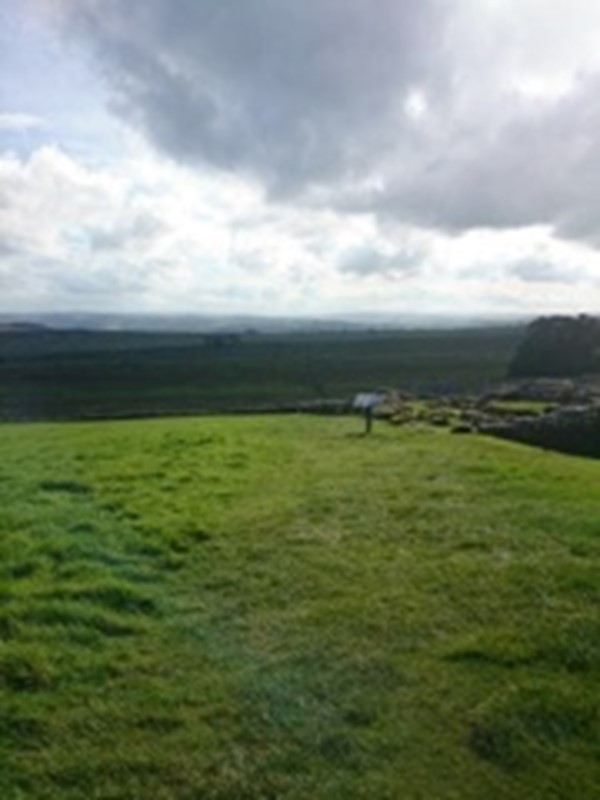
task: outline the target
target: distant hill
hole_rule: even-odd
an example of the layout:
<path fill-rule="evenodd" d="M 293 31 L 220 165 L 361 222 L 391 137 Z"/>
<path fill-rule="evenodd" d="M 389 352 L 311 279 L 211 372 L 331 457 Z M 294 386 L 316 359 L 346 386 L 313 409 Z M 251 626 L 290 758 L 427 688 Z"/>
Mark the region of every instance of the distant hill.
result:
<path fill-rule="evenodd" d="M 5 332 L 36 332 L 48 330 L 48 326 L 38 323 L 23 321 L 4 321 L 0 318 L 0 333 Z"/>
<path fill-rule="evenodd" d="M 433 330 L 484 327 L 503 327 L 516 324 L 525 324 L 523 319 L 492 317 L 466 317 L 429 314 L 388 314 L 368 313 L 325 316 L 321 317 L 208 314 L 170 314 L 64 313 L 41 312 L 28 314 L 0 313 L 0 330 L 30 329 L 77 330 L 125 332 L 186 333 L 271 333 L 280 334 L 306 332 L 333 332 L 379 330 Z"/>
<path fill-rule="evenodd" d="M 227 330 L 207 332 L 118 331 L 64 328 L 33 332 L 9 331 L 0 334 L 0 419 L 67 419 L 235 411 L 352 397 L 355 393 L 385 386 L 418 393 L 446 395 L 487 390 L 504 378 L 511 357 L 523 333 L 520 327 L 487 329 L 410 331 L 365 329 L 333 331 L 300 330 L 281 333 Z"/>
<path fill-rule="evenodd" d="M 600 373 L 600 317 L 587 315 L 580 315 L 575 317 L 563 316 L 542 317 L 529 324 L 524 338 L 517 350 L 509 368 L 509 376 L 514 377 L 568 377 L 589 374 Z"/>
<path fill-rule="evenodd" d="M 318 332 L 352 330 L 362 330 L 367 327 L 364 323 L 357 321 L 303 318 L 273 317 L 246 315 L 175 315 L 91 313 L 37 313 L 25 315 L 0 314 L 0 330 L 33 329 L 127 332 L 183 333 L 214 333 L 231 332 L 290 333 L 304 330 Z"/>

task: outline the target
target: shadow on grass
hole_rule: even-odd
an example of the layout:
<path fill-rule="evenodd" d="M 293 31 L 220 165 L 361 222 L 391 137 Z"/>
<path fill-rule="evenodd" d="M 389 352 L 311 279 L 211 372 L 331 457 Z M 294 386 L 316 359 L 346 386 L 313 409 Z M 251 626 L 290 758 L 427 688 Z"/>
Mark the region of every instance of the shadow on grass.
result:
<path fill-rule="evenodd" d="M 589 741 L 598 719 L 598 711 L 591 697 L 582 692 L 565 688 L 557 684 L 513 687 L 494 696 L 475 711 L 469 738 L 469 746 L 480 757 L 506 769 L 521 769 L 536 760 L 547 760 L 553 748 L 563 748 L 575 741 Z"/>

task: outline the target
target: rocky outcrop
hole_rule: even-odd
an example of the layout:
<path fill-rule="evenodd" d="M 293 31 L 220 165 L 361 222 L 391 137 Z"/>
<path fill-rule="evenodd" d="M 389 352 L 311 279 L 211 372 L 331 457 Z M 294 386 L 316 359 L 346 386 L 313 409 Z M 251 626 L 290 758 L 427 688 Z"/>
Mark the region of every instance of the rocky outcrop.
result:
<path fill-rule="evenodd" d="M 478 405 L 483 406 L 490 402 L 501 400 L 526 400 L 537 401 L 552 404 L 589 405 L 600 400 L 600 376 L 589 375 L 576 378 L 541 378 L 507 381 L 496 387 L 491 391 L 480 396 L 478 400 Z"/>

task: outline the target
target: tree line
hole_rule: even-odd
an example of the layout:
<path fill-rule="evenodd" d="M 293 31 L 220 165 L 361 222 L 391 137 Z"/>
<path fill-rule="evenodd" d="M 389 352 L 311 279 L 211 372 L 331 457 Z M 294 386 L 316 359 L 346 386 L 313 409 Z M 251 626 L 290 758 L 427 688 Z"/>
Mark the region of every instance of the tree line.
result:
<path fill-rule="evenodd" d="M 528 326 L 525 336 L 518 348 L 509 368 L 510 377 L 573 376 L 600 373 L 600 317 L 588 315 L 574 316 L 551 316 L 538 318 Z"/>

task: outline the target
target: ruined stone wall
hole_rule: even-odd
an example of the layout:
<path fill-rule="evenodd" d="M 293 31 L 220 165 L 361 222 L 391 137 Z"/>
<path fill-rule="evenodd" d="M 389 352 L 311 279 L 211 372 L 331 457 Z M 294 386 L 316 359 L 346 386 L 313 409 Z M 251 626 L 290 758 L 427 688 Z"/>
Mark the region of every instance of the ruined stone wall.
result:
<path fill-rule="evenodd" d="M 591 457 L 600 458 L 600 405 L 581 408 L 566 407 L 538 418 L 514 420 L 510 422 L 487 424 L 481 427 L 481 431 L 499 437 L 559 451 Z"/>

